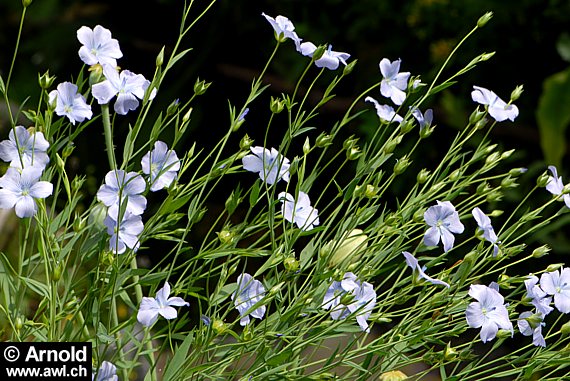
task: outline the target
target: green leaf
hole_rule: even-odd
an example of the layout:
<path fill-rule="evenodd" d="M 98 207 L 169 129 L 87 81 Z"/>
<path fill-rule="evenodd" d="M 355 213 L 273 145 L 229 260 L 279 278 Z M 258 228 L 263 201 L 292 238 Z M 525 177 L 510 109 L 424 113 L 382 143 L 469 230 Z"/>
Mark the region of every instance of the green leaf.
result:
<path fill-rule="evenodd" d="M 252 207 L 257 203 L 260 191 L 260 181 L 258 178 L 254 184 L 251 189 L 251 191 L 249 197 L 249 201 L 250 207 Z"/>
<path fill-rule="evenodd" d="M 192 50 L 191 48 L 189 49 L 187 49 L 179 53 L 170 60 L 170 62 L 168 62 L 168 68 L 172 67 L 174 64 L 190 51 Z"/>
<path fill-rule="evenodd" d="M 228 296 L 235 292 L 237 288 L 237 283 L 232 283 L 224 286 L 217 292 L 211 296 L 210 307 L 212 307 L 216 306 L 226 300 Z"/>
<path fill-rule="evenodd" d="M 20 277 L 21 281 L 34 292 L 46 298 L 49 298 L 49 291 L 46 285 L 38 281 L 31 278 L 24 277 Z"/>
<path fill-rule="evenodd" d="M 536 114 L 541 140 L 541 145 L 546 162 L 556 166 L 560 166 L 562 158 L 566 152 L 565 135 L 565 131 L 570 123 L 570 108 L 564 106 L 570 104 L 570 67 L 566 70 L 555 74 L 545 79 L 543 83 L 543 91 L 540 97 Z"/>
<path fill-rule="evenodd" d="M 5 93 L 5 84 L 1 76 L 0 77 L 0 93 L 3 94 Z"/>
<path fill-rule="evenodd" d="M 177 380 L 182 378 L 177 374 L 184 368 L 184 363 L 189 352 L 190 346 L 194 339 L 192 331 L 186 337 L 180 346 L 174 350 L 174 355 L 170 361 L 169 361 L 162 378 L 163 381 L 173 380 Z"/>

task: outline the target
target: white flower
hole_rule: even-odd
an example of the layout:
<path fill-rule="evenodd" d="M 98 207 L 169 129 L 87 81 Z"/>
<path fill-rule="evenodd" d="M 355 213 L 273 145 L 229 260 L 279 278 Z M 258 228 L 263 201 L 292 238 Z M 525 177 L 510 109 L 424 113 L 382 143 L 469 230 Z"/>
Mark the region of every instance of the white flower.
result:
<path fill-rule="evenodd" d="M 562 268 L 562 269 L 547 273 L 542 274 L 540 280 L 540 287 L 549 295 L 553 295 L 556 308 L 563 313 L 570 313 L 570 268 Z"/>
<path fill-rule="evenodd" d="M 258 173 L 260 178 L 268 184 L 271 185 L 282 179 L 286 182 L 289 182 L 289 173 L 290 161 L 279 153 L 276 149 L 272 148 L 269 150 L 263 147 L 257 146 L 249 148 L 252 153 L 242 158 L 243 168 L 248 171 Z"/>
<path fill-rule="evenodd" d="M 137 314 L 137 320 L 144 326 L 149 327 L 157 321 L 159 314 L 168 320 L 177 318 L 177 310 L 172 306 L 189 306 L 189 303 L 178 297 L 169 297 L 170 293 L 170 286 L 168 282 L 165 282 L 164 286 L 159 290 L 157 292 L 155 298 L 147 297 L 143 297 Z"/>
<path fill-rule="evenodd" d="M 180 168 L 180 162 L 175 151 L 173 150 L 169 150 L 167 145 L 161 141 L 156 141 L 154 145 L 154 149 L 144 155 L 141 161 L 142 172 L 149 175 L 150 190 L 154 192 L 164 188 L 168 188 L 177 175 Z"/>
<path fill-rule="evenodd" d="M 432 278 L 425 273 L 425 267 L 421 267 L 418 261 L 410 252 L 404 251 L 402 253 L 408 266 L 411 267 L 415 274 L 417 272 L 418 276 L 435 285 L 442 285 L 448 288 L 451 286 L 447 283 L 437 279 Z"/>
<path fill-rule="evenodd" d="M 116 374 L 116 366 L 108 361 L 103 361 L 100 367 L 97 372 L 92 374 L 92 381 L 118 381 L 118 377 Z M 95 378 L 96 373 L 97 377 Z"/>
<path fill-rule="evenodd" d="M 140 175 L 134 172 L 127 173 L 122 170 L 113 170 L 108 172 L 105 178 L 105 184 L 101 185 L 97 193 L 97 199 L 110 208 L 109 213 L 115 216 L 118 215 L 118 210 L 119 206 L 126 203 L 125 211 L 129 212 L 135 215 L 140 215 L 145 211 L 147 200 L 142 194 L 146 188 L 146 183 Z"/>
<path fill-rule="evenodd" d="M 528 297 L 532 299 L 531 303 L 535 306 L 536 310 L 545 316 L 549 314 L 554 308 L 549 305 L 552 301 L 552 297 L 546 296 L 548 295 L 538 284 L 539 278 L 531 274 L 528 279 L 524 281 Z"/>
<path fill-rule="evenodd" d="M 5 175 L 0 178 L 0 208 L 7 209 L 14 207 L 16 215 L 21 218 L 30 217 L 34 216 L 37 211 L 36 199 L 41 199 L 46 198 L 52 194 L 53 190 L 53 185 L 46 181 L 39 181 L 42 174 L 43 168 L 36 166 L 28 166 L 21 170 L 13 167 L 9 167 Z"/>
<path fill-rule="evenodd" d="M 264 317 L 266 310 L 265 304 L 252 311 L 250 311 L 253 306 L 262 300 L 266 290 L 260 281 L 256 280 L 248 273 L 245 273 L 238 276 L 237 281 L 237 289 L 231 296 L 231 300 L 233 301 L 236 308 L 239 312 L 241 317 L 240 324 L 242 327 L 250 323 L 250 316 L 261 320 Z"/>
<path fill-rule="evenodd" d="M 0 142 L 0 158 L 5 161 L 10 163 L 11 167 L 21 168 L 33 165 L 43 169 L 49 162 L 49 158 L 46 152 L 49 147 L 49 143 L 45 138 L 42 132 L 38 132 L 30 133 L 27 129 L 22 126 L 17 126 L 9 132 L 9 139 Z"/>
<path fill-rule="evenodd" d="M 530 311 L 525 311 L 520 314 L 517 320 L 517 324 L 520 331 L 522 335 L 527 336 L 533 336 L 533 344 L 536 346 L 540 346 L 545 347 L 546 343 L 544 338 L 542 334 L 542 327 L 546 324 L 542 322 L 535 324 L 531 324 L 528 320 L 533 321 L 535 317 Z M 543 316 L 539 313 L 537 317 L 543 320 Z"/>
<path fill-rule="evenodd" d="M 367 321 L 376 303 L 376 295 L 373 285 L 367 282 L 360 282 L 352 272 L 346 272 L 342 281 L 334 281 L 328 289 L 323 300 L 323 309 L 331 310 L 330 315 L 333 320 L 341 320 L 356 312 L 356 319 L 362 331 L 370 332 Z"/>
<path fill-rule="evenodd" d="M 86 119 L 90 119 L 92 116 L 91 106 L 87 104 L 85 98 L 77 92 L 78 88 L 75 84 L 68 82 L 63 82 L 57 86 L 57 90 L 54 90 L 49 93 L 49 103 L 52 104 L 55 100 L 56 104 L 55 111 L 57 115 L 67 117 L 74 126 L 76 122 L 82 122 Z"/>
<path fill-rule="evenodd" d="M 117 40 L 112 38 L 111 32 L 107 29 L 97 24 L 93 30 L 83 25 L 77 32 L 77 38 L 83 45 L 79 51 L 79 55 L 82 61 L 88 65 L 100 64 L 103 65 L 107 64 L 116 67 L 117 65 L 116 59 L 120 58 L 123 56 Z"/>
<path fill-rule="evenodd" d="M 296 46 L 298 51 L 301 40 L 297 35 L 293 23 L 286 17 L 280 15 L 274 18 L 263 13 L 262 14 L 271 25 L 274 30 L 277 41 L 282 42 L 288 38 L 293 40 Z"/>
<path fill-rule="evenodd" d="M 97 100 L 99 104 L 105 104 L 109 103 L 111 99 L 117 95 L 114 107 L 115 112 L 122 115 L 126 115 L 128 111 L 135 110 L 139 105 L 139 99 L 143 100 L 145 92 L 150 85 L 150 81 L 146 80 L 144 76 L 140 74 L 135 74 L 127 70 L 121 70 L 120 75 L 113 66 L 107 65 L 103 65 L 103 72 L 106 79 L 102 82 L 96 84 L 92 86 L 92 94 Z"/>
<path fill-rule="evenodd" d="M 319 225 L 318 210 L 311 206 L 310 200 L 307 194 L 301 191 L 300 192 L 296 201 L 290 193 L 281 192 L 278 196 L 282 203 L 282 207 L 281 210 L 284 217 L 289 222 L 294 223 L 302 230 L 310 230 Z"/>
<path fill-rule="evenodd" d="M 385 97 L 389 98 L 397 105 L 401 105 L 404 101 L 406 97 L 405 91 L 407 87 L 410 73 L 408 72 L 399 73 L 401 60 L 399 59 L 392 62 L 385 58 L 380 61 L 379 65 L 382 76 L 383 74 L 383 79 L 381 82 L 381 94 Z"/>
<path fill-rule="evenodd" d="M 412 114 L 414 117 L 418 122 L 420 129 L 420 131 L 426 128 L 430 127 L 433 121 L 433 110 L 431 109 L 427 109 L 424 114 L 417 108 L 412 109 Z"/>
<path fill-rule="evenodd" d="M 474 89 L 471 94 L 473 101 L 488 106 L 488 112 L 498 123 L 507 119 L 513 121 L 518 116 L 519 112 L 518 108 L 512 104 L 508 104 L 498 97 L 494 92 L 482 87 L 473 86 Z"/>
<path fill-rule="evenodd" d="M 552 174 L 549 178 L 545 189 L 555 196 L 561 196 L 565 203 L 568 208 L 570 208 L 570 194 L 563 194 L 564 188 L 562 177 L 557 175 L 557 170 L 555 166 L 549 166 L 548 168 Z"/>
<path fill-rule="evenodd" d="M 492 225 L 489 217 L 483 213 L 480 208 L 477 207 L 472 210 L 472 214 L 476 221 L 478 225 L 478 227 L 483 233 L 484 238 L 488 241 L 493 244 L 494 251 L 493 256 L 497 255 L 499 251 L 498 243 L 500 243 Z"/>
<path fill-rule="evenodd" d="M 128 211 L 123 214 L 122 219 L 118 224 L 118 209 L 112 209 L 110 208 L 107 216 L 104 221 L 104 223 L 107 228 L 107 232 L 110 236 L 109 243 L 109 249 L 116 254 L 121 254 L 125 252 L 127 247 L 136 252 L 140 246 L 139 237 L 140 233 L 145 229 L 140 215 L 135 215 Z"/>
<path fill-rule="evenodd" d="M 460 221 L 459 216 L 454 207 L 449 200 L 443 202 L 437 201 L 437 205 L 429 207 L 424 214 L 424 221 L 431 227 L 425 232 L 424 239 L 424 243 L 428 246 L 436 246 L 441 239 L 444 247 L 444 251 L 447 252 L 453 248 L 454 242 L 454 237 L 453 233 L 459 234 L 464 231 L 464 226 Z"/>
<path fill-rule="evenodd" d="M 496 289 L 483 285 L 471 285 L 469 291 L 469 295 L 478 301 L 470 303 L 466 311 L 466 319 L 469 326 L 473 328 L 481 328 L 480 334 L 481 340 L 485 343 L 490 340 L 494 339 L 499 329 L 504 329 L 513 332 L 513 327 L 508 316 L 508 312 L 504 303 L 504 299 Z"/>
<path fill-rule="evenodd" d="M 396 122 L 400 123 L 404 120 L 400 115 L 396 114 L 395 110 L 391 106 L 387 105 L 381 105 L 373 98 L 369 96 L 365 98 L 365 102 L 371 102 L 374 104 L 378 117 L 383 121 L 389 123 Z"/>
<path fill-rule="evenodd" d="M 348 53 L 332 51 L 332 45 L 329 45 L 327 50 L 323 54 L 320 58 L 315 61 L 315 65 L 320 68 L 324 67 L 330 70 L 336 70 L 339 66 L 339 62 L 347 66 L 346 60 L 351 56 Z M 300 45 L 300 52 L 305 56 L 313 57 L 314 51 L 318 48 L 311 42 L 305 42 Z"/>

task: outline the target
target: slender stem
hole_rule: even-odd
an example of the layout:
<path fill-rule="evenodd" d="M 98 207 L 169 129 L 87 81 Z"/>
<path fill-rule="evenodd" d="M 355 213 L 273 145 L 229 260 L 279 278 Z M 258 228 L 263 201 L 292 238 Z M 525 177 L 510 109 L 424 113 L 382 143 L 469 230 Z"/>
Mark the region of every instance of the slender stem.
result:
<path fill-rule="evenodd" d="M 109 110 L 109 104 L 104 104 L 106 105 L 101 105 L 102 117 L 104 130 L 106 149 L 110 168 L 113 170 L 117 168 L 114 150 L 112 129 Z"/>

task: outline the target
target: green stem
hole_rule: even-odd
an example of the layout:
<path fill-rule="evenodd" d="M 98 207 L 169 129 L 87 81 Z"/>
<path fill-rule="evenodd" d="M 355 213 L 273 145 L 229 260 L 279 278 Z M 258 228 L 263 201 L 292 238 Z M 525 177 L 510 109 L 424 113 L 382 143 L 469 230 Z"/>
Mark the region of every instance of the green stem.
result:
<path fill-rule="evenodd" d="M 101 105 L 102 117 L 104 130 L 106 149 L 110 168 L 113 170 L 117 168 L 116 163 L 114 151 L 113 139 L 112 128 L 110 120 L 109 105 L 105 104 L 106 105 Z"/>

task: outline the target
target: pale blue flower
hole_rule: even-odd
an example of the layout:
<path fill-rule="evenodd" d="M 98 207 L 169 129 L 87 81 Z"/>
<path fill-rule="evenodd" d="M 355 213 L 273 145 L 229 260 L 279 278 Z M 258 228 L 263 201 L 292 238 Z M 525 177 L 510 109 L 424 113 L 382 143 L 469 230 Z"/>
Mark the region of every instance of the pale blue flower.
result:
<path fill-rule="evenodd" d="M 487 106 L 488 112 L 498 123 L 507 119 L 513 121 L 518 116 L 519 112 L 518 107 L 512 104 L 508 104 L 498 97 L 494 92 L 482 87 L 474 86 L 471 94 L 473 101 Z"/>
<path fill-rule="evenodd" d="M 144 155 L 141 161 L 142 172 L 149 175 L 150 190 L 154 192 L 164 188 L 168 188 L 177 176 L 180 168 L 180 162 L 175 151 L 173 150 L 169 150 L 167 145 L 161 141 L 156 141 L 154 145 L 154 149 Z"/>
<path fill-rule="evenodd" d="M 331 310 L 330 315 L 333 320 L 340 320 L 345 319 L 352 314 L 356 314 L 356 319 L 362 331 L 370 332 L 367 321 L 376 303 L 376 293 L 372 285 L 367 282 L 360 282 L 352 272 L 346 272 L 342 281 L 334 281 L 328 289 L 323 300 L 323 308 L 327 310 Z"/>
<path fill-rule="evenodd" d="M 103 361 L 97 372 L 92 373 L 92 381 L 118 381 L 118 377 L 116 374 L 116 366 L 108 361 Z"/>
<path fill-rule="evenodd" d="M 549 295 L 553 295 L 555 307 L 562 313 L 570 313 L 570 268 L 562 268 L 562 269 L 547 273 L 543 273 L 540 279 L 540 287 Z"/>
<path fill-rule="evenodd" d="M 409 72 L 399 72 L 400 68 L 401 60 L 399 59 L 392 62 L 385 58 L 379 62 L 380 71 L 383 77 L 381 84 L 381 94 L 385 97 L 390 98 L 394 104 L 401 105 L 404 101 L 406 97 L 405 91 L 407 87 L 410 74 Z"/>
<path fill-rule="evenodd" d="M 85 64 L 90 65 L 99 64 L 103 65 L 107 64 L 116 67 L 117 65 L 116 59 L 121 58 L 123 55 L 120 49 L 118 41 L 112 38 L 111 32 L 107 29 L 97 24 L 93 30 L 89 27 L 83 26 L 77 31 L 77 38 L 83 45 L 78 52 L 81 59 Z"/>
<path fill-rule="evenodd" d="M 155 323 L 159 315 L 168 320 L 175 319 L 177 316 L 177 312 L 174 306 L 189 306 L 189 303 L 178 297 L 169 297 L 170 293 L 170 286 L 168 282 L 165 282 L 164 286 L 159 290 L 157 292 L 155 298 L 147 297 L 143 297 L 137 314 L 137 320 L 144 326 L 149 327 Z"/>
<path fill-rule="evenodd" d="M 73 125 L 77 122 L 82 122 L 86 119 L 91 119 L 92 115 L 91 106 L 87 104 L 85 99 L 82 95 L 78 93 L 78 89 L 76 85 L 70 82 L 63 82 L 58 85 L 56 90 L 51 91 L 49 94 L 49 103 L 53 104 L 54 100 L 56 102 L 55 113 L 60 116 L 66 116 Z"/>
<path fill-rule="evenodd" d="M 278 197 L 282 203 L 281 211 L 285 219 L 290 222 L 295 224 L 302 230 L 308 231 L 319 225 L 318 210 L 311 206 L 311 203 L 309 197 L 306 193 L 300 191 L 297 200 L 290 193 L 281 192 Z"/>
<path fill-rule="evenodd" d="M 121 204 L 126 211 L 136 215 L 140 215 L 145 211 L 147 200 L 142 194 L 146 188 L 146 183 L 140 175 L 134 172 L 127 173 L 123 170 L 113 170 L 108 172 L 105 178 L 105 184 L 101 185 L 97 193 L 97 199 L 110 208 L 109 213 L 114 215 L 118 215 L 118 209 Z"/>
<path fill-rule="evenodd" d="M 245 273 L 238 276 L 237 281 L 237 290 L 230 296 L 241 317 L 239 325 L 244 326 L 250 323 L 250 316 L 261 320 L 264 317 L 266 310 L 265 304 L 252 311 L 250 311 L 253 306 L 262 300 L 266 291 L 264 287 L 260 281 L 256 280 L 248 273 Z"/>
<path fill-rule="evenodd" d="M 323 54 L 320 58 L 315 61 L 315 65 L 320 68 L 326 68 L 330 70 L 336 70 L 339 66 L 340 62 L 341 63 L 346 66 L 347 64 L 346 60 L 351 57 L 349 53 L 340 52 L 332 51 L 332 45 L 329 45 L 327 50 Z M 318 48 L 311 42 L 305 42 L 300 45 L 300 52 L 305 56 L 313 57 L 314 52 Z"/>
<path fill-rule="evenodd" d="M 433 110 L 431 109 L 427 109 L 424 115 L 418 108 L 414 108 L 412 112 L 412 114 L 414 117 L 418 122 L 421 131 L 422 130 L 431 126 L 433 119 Z"/>
<path fill-rule="evenodd" d="M 494 288 L 483 285 L 471 285 L 469 291 L 469 295 L 478 301 L 470 303 L 466 310 L 466 319 L 469 326 L 473 328 L 481 328 L 480 334 L 481 340 L 485 343 L 495 338 L 499 329 L 504 329 L 513 332 L 513 326 L 509 319 L 508 312 L 505 305 L 503 296 Z"/>
<path fill-rule="evenodd" d="M 289 170 L 290 166 L 290 161 L 279 153 L 276 149 L 272 148 L 269 150 L 263 147 L 256 146 L 250 148 L 252 153 L 242 158 L 243 168 L 248 171 L 258 173 L 260 178 L 268 184 L 271 185 L 282 179 L 286 182 L 289 182 L 290 176 Z"/>
<path fill-rule="evenodd" d="M 104 223 L 107 228 L 107 232 L 110 236 L 109 243 L 109 249 L 116 254 L 121 254 L 125 252 L 127 247 L 136 252 L 140 245 L 139 236 L 144 229 L 141 215 L 135 215 L 128 211 L 125 211 L 119 224 L 118 222 L 119 216 L 117 215 L 118 209 L 111 209 L 110 207 L 109 212 L 104 221 Z"/>
<path fill-rule="evenodd" d="M 538 284 L 539 278 L 531 274 L 527 277 L 529 278 L 524 281 L 527 294 L 527 297 L 531 298 L 531 302 L 538 312 L 545 316 L 554 310 L 554 308 L 550 306 L 552 299 Z"/>
<path fill-rule="evenodd" d="M 424 220 L 430 227 L 426 232 L 424 236 L 424 243 L 428 246 L 436 246 L 441 239 L 444 247 L 444 251 L 446 252 L 452 249 L 454 244 L 454 237 L 453 233 L 458 234 L 462 233 L 464 230 L 464 226 L 460 221 L 459 216 L 451 202 L 447 201 L 441 202 L 437 201 L 437 205 L 429 207 L 427 211 L 424 214 Z"/>
<path fill-rule="evenodd" d="M 417 273 L 418 276 L 435 285 L 442 285 L 448 288 L 451 286 L 447 283 L 437 279 L 432 278 L 425 273 L 425 266 L 423 267 L 420 266 L 418 261 L 410 252 L 404 251 L 402 253 L 408 266 L 411 267 L 415 274 Z"/>
<path fill-rule="evenodd" d="M 146 80 L 144 76 L 140 74 L 135 74 L 127 70 L 121 70 L 120 75 L 113 66 L 107 65 L 103 65 L 103 71 L 105 80 L 92 86 L 92 94 L 97 100 L 99 104 L 108 104 L 113 97 L 117 96 L 114 106 L 114 109 L 117 114 L 126 115 L 128 111 L 135 110 L 139 105 L 139 99 L 142 100 L 146 91 L 150 84 L 150 81 Z M 154 97 L 154 90 L 150 97 Z"/>
<path fill-rule="evenodd" d="M 520 314 L 517 320 L 517 324 L 520 331 L 522 335 L 527 336 L 533 336 L 533 345 L 538 346 L 546 347 L 546 343 L 544 338 L 542 334 L 542 328 L 546 324 L 543 322 L 536 324 L 531 324 L 528 319 L 529 317 L 533 316 L 533 313 L 529 311 L 525 311 Z M 543 316 L 539 314 L 540 317 L 543 318 Z"/>
<path fill-rule="evenodd" d="M 280 15 L 274 18 L 263 13 L 262 14 L 271 25 L 274 30 L 276 39 L 281 42 L 289 38 L 295 43 L 297 49 L 298 51 L 301 40 L 295 32 L 295 28 L 292 22 L 286 17 Z"/>
<path fill-rule="evenodd" d="M 570 208 L 570 194 L 563 194 L 564 188 L 562 177 L 558 176 L 556 167 L 552 165 L 548 167 L 552 174 L 549 178 L 545 189 L 555 196 L 561 196 L 565 203 L 568 208 Z"/>
<path fill-rule="evenodd" d="M 22 126 L 17 126 L 9 131 L 9 139 L 0 142 L 0 158 L 5 161 L 10 163 L 10 167 L 20 168 L 33 165 L 44 169 L 50 160 L 46 152 L 50 145 L 44 136 L 42 132 L 36 132 L 30 133 L 27 129 Z"/>
<path fill-rule="evenodd" d="M 249 108 L 247 108 L 239 115 L 238 120 L 239 121 L 241 121 L 245 119 L 245 117 L 249 112 Z"/>
<path fill-rule="evenodd" d="M 21 170 L 13 167 L 9 167 L 4 175 L 0 179 L 0 208 L 5 209 L 15 208 L 16 215 L 21 218 L 31 217 L 35 215 L 37 211 L 36 199 L 41 199 L 46 198 L 52 194 L 53 190 L 53 185 L 46 181 L 39 181 L 42 174 L 43 168 L 36 166 L 28 166 Z"/>
<path fill-rule="evenodd" d="M 369 96 L 365 98 L 365 102 L 371 102 L 374 104 L 378 117 L 383 121 L 387 123 L 397 122 L 400 123 L 404 120 L 400 115 L 396 114 L 395 110 L 391 106 L 387 105 L 381 105 L 373 98 Z"/>
<path fill-rule="evenodd" d="M 488 241 L 493 244 L 494 251 L 493 256 L 497 255 L 499 251 L 499 243 L 498 238 L 495 233 L 489 217 L 483 213 L 480 208 L 477 207 L 472 210 L 472 214 L 478 225 L 478 227 L 483 233 L 483 237 Z"/>

